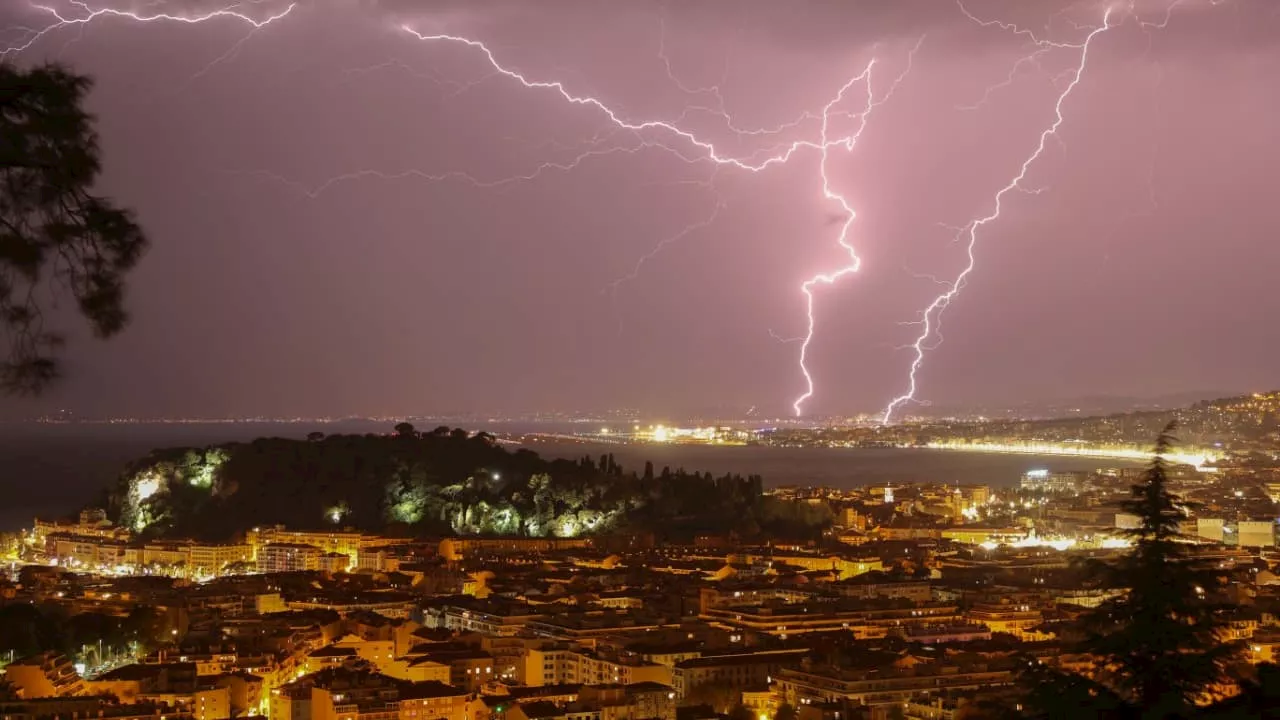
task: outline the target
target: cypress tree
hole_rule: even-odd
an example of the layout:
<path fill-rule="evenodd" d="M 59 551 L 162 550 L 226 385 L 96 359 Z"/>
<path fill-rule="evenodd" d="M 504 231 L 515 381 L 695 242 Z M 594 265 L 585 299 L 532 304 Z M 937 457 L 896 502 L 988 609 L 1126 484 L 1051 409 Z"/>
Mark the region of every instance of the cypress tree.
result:
<path fill-rule="evenodd" d="M 1123 591 L 1084 616 L 1081 625 L 1083 639 L 1069 650 L 1093 656 L 1096 670 L 1091 678 L 1034 666 L 1028 677 L 1035 685 L 1028 700 L 1034 716 L 1053 718 L 1109 717 L 1147 720 L 1192 717 L 1216 683 L 1224 680 L 1226 667 L 1242 649 L 1224 639 L 1224 605 L 1215 599 L 1223 577 L 1197 559 L 1180 532 L 1180 524 L 1187 518 L 1186 505 L 1169 487 L 1167 455 L 1176 442 L 1172 422 L 1159 435 L 1152 460 L 1141 481 L 1131 487 L 1131 497 L 1122 504 L 1122 510 L 1139 518 L 1138 526 L 1126 532 L 1133 545 L 1118 561 L 1090 563 L 1091 576 L 1102 586 Z"/>

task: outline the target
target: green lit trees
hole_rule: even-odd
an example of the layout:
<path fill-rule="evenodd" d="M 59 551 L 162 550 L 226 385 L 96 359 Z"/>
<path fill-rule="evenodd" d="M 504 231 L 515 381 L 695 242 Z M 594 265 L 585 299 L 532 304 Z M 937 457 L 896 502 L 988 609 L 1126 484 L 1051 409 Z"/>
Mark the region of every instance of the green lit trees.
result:
<path fill-rule="evenodd" d="M 176 448 L 156 451 L 128 467 L 105 502 L 112 520 L 138 531 L 222 540 L 256 526 L 349 527 L 406 535 L 473 534 L 573 537 L 620 531 L 652 531 L 686 539 L 700 533 L 747 533 L 794 539 L 812 537 L 832 518 L 829 510 L 761 496 L 761 478 L 664 469 L 660 476 L 626 471 L 612 458 L 545 459 L 527 450 L 508 451 L 484 435 L 443 428 L 425 433 L 403 429 L 393 434 L 337 435 L 303 439 L 267 438 L 200 449 Z"/>
<path fill-rule="evenodd" d="M 0 346 L 9 354 L 0 363 L 0 391 L 15 393 L 37 392 L 58 376 L 57 353 L 63 338 L 46 327 L 41 301 L 50 293 L 66 289 L 97 336 L 106 338 L 120 331 L 128 321 L 124 306 L 124 275 L 136 264 L 146 247 L 146 239 L 128 211 L 116 207 L 110 200 L 90 193 L 100 169 L 98 146 L 91 116 L 82 107 L 91 81 L 55 66 L 22 69 L 0 62 Z"/>

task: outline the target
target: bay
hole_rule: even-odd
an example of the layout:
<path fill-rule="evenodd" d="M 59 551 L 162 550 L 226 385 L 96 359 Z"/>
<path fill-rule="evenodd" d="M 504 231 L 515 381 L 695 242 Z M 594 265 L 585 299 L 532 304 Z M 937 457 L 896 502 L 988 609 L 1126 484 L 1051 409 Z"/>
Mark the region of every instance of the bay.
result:
<path fill-rule="evenodd" d="M 303 438 L 310 432 L 341 433 L 389 432 L 393 422 L 345 421 L 333 423 L 228 423 L 16 424 L 0 425 L 0 531 L 30 526 L 33 518 L 68 514 L 94 502 L 128 462 L 141 457 L 157 447 L 200 446 L 267 436 Z M 737 447 L 689 445 L 631 445 L 543 438 L 526 446 L 544 456 L 573 458 L 611 453 L 625 469 L 640 472 L 648 459 L 659 473 L 664 468 L 761 475 L 767 488 L 782 485 L 823 485 L 835 487 L 933 482 L 989 485 L 996 488 L 1014 486 L 1026 470 L 1040 468 L 1063 471 L 1136 466 L 1134 461 L 1074 457 L 997 454 L 916 449 L 872 448 L 780 448 L 759 446 Z M 473 423 L 469 426 L 497 433 L 567 433 L 579 427 L 499 423 Z"/>

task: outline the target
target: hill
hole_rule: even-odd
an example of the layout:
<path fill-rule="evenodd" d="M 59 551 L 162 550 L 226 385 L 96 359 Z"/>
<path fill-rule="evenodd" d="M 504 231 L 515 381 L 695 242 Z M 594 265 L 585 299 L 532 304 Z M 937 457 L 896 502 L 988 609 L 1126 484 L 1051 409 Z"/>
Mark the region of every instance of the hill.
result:
<path fill-rule="evenodd" d="M 527 449 L 508 451 L 489 435 L 444 427 L 421 433 L 402 423 L 393 434 L 333 435 L 312 434 L 305 440 L 270 438 L 198 448 L 160 449 L 129 465 L 103 499 L 113 521 L 145 535 L 227 539 L 256 526 L 282 524 L 295 528 L 344 527 L 412 536 L 440 534 L 483 534 L 562 536 L 628 531 L 655 531 L 658 535 L 733 532 L 791 537 L 808 536 L 830 521 L 830 513 L 763 497 L 761 478 L 664 469 L 657 473 L 648 462 L 642 472 L 626 471 L 611 457 L 547 460 Z"/>

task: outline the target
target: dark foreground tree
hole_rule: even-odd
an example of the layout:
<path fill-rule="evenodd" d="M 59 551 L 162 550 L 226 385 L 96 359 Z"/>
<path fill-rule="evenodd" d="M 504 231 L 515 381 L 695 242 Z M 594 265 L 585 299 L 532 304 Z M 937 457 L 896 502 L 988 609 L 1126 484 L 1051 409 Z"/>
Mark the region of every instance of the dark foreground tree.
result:
<path fill-rule="evenodd" d="M 92 118 L 82 107 L 92 81 L 55 66 L 22 69 L 0 62 L 0 354 L 0 393 L 30 393 L 39 391 L 58 376 L 57 354 L 63 338 L 45 326 L 45 303 L 69 293 L 96 336 L 106 338 L 121 330 L 128 319 L 123 305 L 125 273 L 134 266 L 146 248 L 146 239 L 131 213 L 90 192 L 100 169 L 98 145 Z"/>
<path fill-rule="evenodd" d="M 1186 519 L 1182 501 L 1168 488 L 1168 467 L 1164 458 L 1175 442 L 1173 422 L 1159 436 L 1152 461 L 1141 482 L 1132 487 L 1132 497 L 1121 505 L 1124 511 L 1138 517 L 1140 526 L 1128 532 L 1134 546 L 1116 562 L 1092 565 L 1094 577 L 1102 586 L 1127 590 L 1083 617 L 1084 638 L 1072 651 L 1094 656 L 1098 670 L 1092 679 L 1039 667 L 1029 677 L 1035 684 L 1029 704 L 1039 717 L 1176 718 L 1191 717 L 1215 686 L 1225 678 L 1227 665 L 1238 655 L 1240 648 L 1224 639 L 1223 606 L 1214 600 L 1221 577 L 1200 564 L 1180 535 L 1180 523 Z"/>

